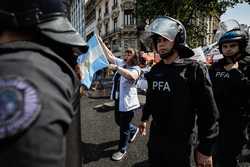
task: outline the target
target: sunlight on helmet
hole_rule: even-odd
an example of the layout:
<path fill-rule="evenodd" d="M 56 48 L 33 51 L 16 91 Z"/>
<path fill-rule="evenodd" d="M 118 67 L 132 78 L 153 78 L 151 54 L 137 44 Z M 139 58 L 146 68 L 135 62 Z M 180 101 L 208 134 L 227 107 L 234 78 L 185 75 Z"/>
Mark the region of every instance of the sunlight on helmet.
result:
<path fill-rule="evenodd" d="M 224 34 L 225 33 L 229 31 L 236 30 L 240 30 L 241 28 L 240 29 L 240 25 L 236 20 L 232 19 L 228 19 L 230 20 L 223 21 L 219 23 L 219 26 L 216 32 L 215 37 L 215 39 L 218 43 L 220 39 Z"/>
<path fill-rule="evenodd" d="M 148 25 L 145 26 L 145 30 L 140 36 L 140 41 L 144 44 L 146 48 L 150 48 L 154 47 L 153 41 L 152 38 L 155 35 L 159 35 L 169 40 L 170 41 L 174 41 L 174 40 L 180 45 L 186 46 L 186 32 L 185 28 L 181 22 L 170 17 L 166 16 L 158 16 L 153 22 Z M 176 39 L 177 37 L 178 35 L 178 39 Z"/>
<path fill-rule="evenodd" d="M 177 35 L 181 28 L 180 29 L 179 25 L 183 25 L 177 21 L 169 17 L 159 17 L 150 24 L 145 31 L 158 34 L 159 35 L 171 41 L 174 41 Z"/>

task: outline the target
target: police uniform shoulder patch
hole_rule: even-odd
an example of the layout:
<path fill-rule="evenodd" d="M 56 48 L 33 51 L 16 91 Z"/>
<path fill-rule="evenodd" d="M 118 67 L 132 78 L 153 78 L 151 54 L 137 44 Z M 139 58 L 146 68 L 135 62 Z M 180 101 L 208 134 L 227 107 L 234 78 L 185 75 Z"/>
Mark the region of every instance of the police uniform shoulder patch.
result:
<path fill-rule="evenodd" d="M 31 82 L 20 77 L 8 77 L 4 78 L 0 78 L 0 139 L 13 136 L 22 132 L 28 128 L 35 121 L 38 116 L 40 112 L 41 106 L 40 101 L 37 90 Z"/>

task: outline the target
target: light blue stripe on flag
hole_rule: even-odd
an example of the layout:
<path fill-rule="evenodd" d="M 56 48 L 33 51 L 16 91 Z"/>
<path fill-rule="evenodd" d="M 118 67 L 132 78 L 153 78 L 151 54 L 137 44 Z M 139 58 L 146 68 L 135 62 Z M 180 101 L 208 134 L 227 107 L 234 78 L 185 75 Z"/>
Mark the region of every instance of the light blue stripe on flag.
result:
<path fill-rule="evenodd" d="M 83 78 L 81 81 L 81 83 L 85 85 L 88 88 L 90 88 L 94 74 L 95 72 L 108 66 L 108 64 L 109 64 L 102 48 L 96 36 L 96 34 L 89 39 L 88 44 L 89 48 L 87 53 L 80 55 L 77 61 L 80 65 L 81 73 Z"/>
<path fill-rule="evenodd" d="M 86 55 L 88 54 L 82 54 L 78 56 L 77 60 L 77 64 L 82 64 L 83 62 L 86 58 Z"/>

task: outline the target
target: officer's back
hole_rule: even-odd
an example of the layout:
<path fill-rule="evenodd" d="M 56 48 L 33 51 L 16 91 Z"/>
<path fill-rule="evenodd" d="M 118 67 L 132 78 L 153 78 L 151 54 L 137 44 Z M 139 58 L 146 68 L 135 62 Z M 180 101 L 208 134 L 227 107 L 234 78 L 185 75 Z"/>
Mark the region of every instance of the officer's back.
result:
<path fill-rule="evenodd" d="M 73 117 L 79 110 L 79 81 L 73 69 L 74 63 L 72 52 L 72 47 L 77 47 L 84 51 L 88 50 L 86 44 L 72 26 L 66 17 L 66 0 L 28 0 L 24 1 L 16 0 L 4 0 L 0 2 L 0 21 L 2 24 L 0 28 L 0 166 L 9 167 L 61 167 L 65 166 L 66 149 L 66 139 L 65 135 L 72 121 Z"/>

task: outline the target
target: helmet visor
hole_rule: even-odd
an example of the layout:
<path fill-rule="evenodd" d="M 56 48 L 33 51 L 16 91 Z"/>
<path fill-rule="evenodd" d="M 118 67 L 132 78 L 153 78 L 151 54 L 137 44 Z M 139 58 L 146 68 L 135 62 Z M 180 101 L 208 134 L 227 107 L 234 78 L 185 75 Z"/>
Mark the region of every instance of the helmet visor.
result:
<path fill-rule="evenodd" d="M 58 17 L 50 21 L 45 22 L 38 24 L 38 27 L 41 33 L 51 39 L 60 43 L 74 47 L 78 47 L 83 51 L 81 52 L 85 52 L 89 49 L 88 48 L 87 44 L 78 32 L 74 29 L 69 21 L 66 17 Z"/>
<path fill-rule="evenodd" d="M 153 33 L 157 34 L 169 40 L 170 41 L 174 41 L 176 36 L 180 30 L 179 29 L 179 24 L 178 26 L 177 21 L 171 18 L 167 17 L 160 17 L 155 20 L 146 28 L 146 32 Z"/>
<path fill-rule="evenodd" d="M 216 41 L 219 42 L 220 38 L 227 32 L 234 30 L 240 30 L 241 28 L 240 29 L 240 24 L 235 20 L 234 19 L 230 19 L 225 21 L 220 22 L 218 30 L 216 31 L 215 38 Z"/>

